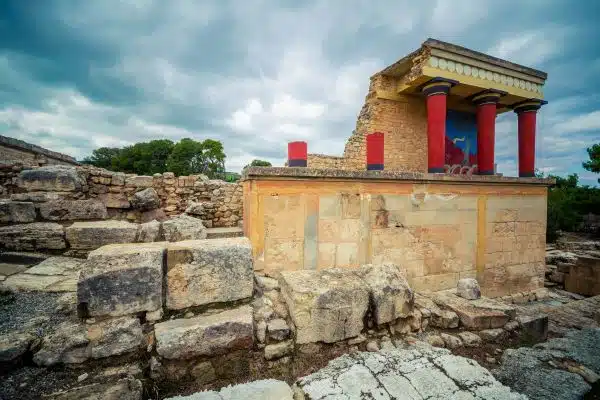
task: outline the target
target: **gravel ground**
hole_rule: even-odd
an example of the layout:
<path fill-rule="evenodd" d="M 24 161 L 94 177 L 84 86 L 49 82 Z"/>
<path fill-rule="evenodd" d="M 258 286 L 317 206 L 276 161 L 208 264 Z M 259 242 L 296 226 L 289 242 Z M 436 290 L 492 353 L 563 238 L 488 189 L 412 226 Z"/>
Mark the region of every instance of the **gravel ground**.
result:
<path fill-rule="evenodd" d="M 32 329 L 41 330 L 37 333 L 42 334 L 50 330 L 58 324 L 68 319 L 67 315 L 56 311 L 58 303 L 57 301 L 63 294 L 59 293 L 29 292 L 7 293 L 0 293 L 0 336 L 13 331 L 19 331 Z"/>

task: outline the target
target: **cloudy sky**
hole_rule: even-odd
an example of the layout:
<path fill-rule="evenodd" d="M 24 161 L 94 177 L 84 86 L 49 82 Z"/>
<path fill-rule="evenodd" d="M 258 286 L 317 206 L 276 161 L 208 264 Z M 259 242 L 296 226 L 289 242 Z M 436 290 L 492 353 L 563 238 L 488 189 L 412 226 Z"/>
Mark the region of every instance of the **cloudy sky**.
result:
<path fill-rule="evenodd" d="M 544 91 L 549 104 L 539 112 L 537 166 L 548 172 L 559 174 L 579 172 L 583 183 L 595 184 L 597 178 L 580 167 L 587 154 L 584 149 L 600 139 L 600 47 L 599 2 L 560 0 L 405 0 L 0 0 L 0 133 L 82 158 L 100 146 L 118 146 L 158 138 L 220 139 L 226 147 L 228 170 L 238 170 L 255 157 L 283 164 L 288 140 L 308 140 L 310 152 L 341 155 L 346 139 L 351 133 L 368 87 L 368 77 L 418 47 L 428 36 L 448 41 L 545 71 L 550 75 Z M 501 173 L 516 175 L 516 114 L 508 113 L 497 120 L 497 160 Z"/>

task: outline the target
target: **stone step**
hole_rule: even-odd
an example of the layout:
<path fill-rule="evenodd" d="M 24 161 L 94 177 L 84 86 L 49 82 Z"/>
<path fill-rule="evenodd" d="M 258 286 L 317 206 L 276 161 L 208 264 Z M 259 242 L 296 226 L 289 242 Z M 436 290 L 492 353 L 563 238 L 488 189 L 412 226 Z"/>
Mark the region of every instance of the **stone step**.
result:
<path fill-rule="evenodd" d="M 207 228 L 207 239 L 227 238 L 236 237 L 240 237 L 244 236 L 242 228 L 237 227 L 220 227 L 216 228 Z"/>

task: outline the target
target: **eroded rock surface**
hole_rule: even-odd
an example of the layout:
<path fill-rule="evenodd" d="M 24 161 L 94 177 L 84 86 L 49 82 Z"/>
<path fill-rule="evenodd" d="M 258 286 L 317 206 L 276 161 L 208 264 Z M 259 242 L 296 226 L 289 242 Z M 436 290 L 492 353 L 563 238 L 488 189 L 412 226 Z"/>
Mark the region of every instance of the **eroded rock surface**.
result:
<path fill-rule="evenodd" d="M 299 379 L 295 384 L 311 399 L 361 399 L 366 398 L 386 400 L 399 399 L 527 399 L 523 395 L 516 393 L 496 380 L 491 373 L 472 360 L 453 355 L 448 350 L 440 349 L 419 342 L 416 346 L 392 349 L 379 352 L 362 352 L 342 356 L 332 361 L 324 368 L 308 376 Z"/>
<path fill-rule="evenodd" d="M 72 249 L 92 250 L 96 249 L 104 245 L 120 243 L 132 243 L 136 241 L 139 225 L 125 221 L 120 221 L 111 220 L 107 221 L 77 222 L 66 228 L 66 237 Z"/>
<path fill-rule="evenodd" d="M 2 200 L 0 203 L 0 223 L 27 223 L 34 222 L 36 218 L 35 205 L 30 202 L 22 202 Z"/>
<path fill-rule="evenodd" d="M 301 344 L 323 341 L 321 342 L 331 343 L 359 335 L 363 327 L 363 320 L 369 304 L 369 292 L 364 282 L 355 274 L 351 271 L 339 269 L 328 269 L 319 271 L 306 270 L 281 272 L 280 278 L 281 294 L 286 302 L 292 319 L 296 328 L 296 343 Z"/>
<path fill-rule="evenodd" d="M 157 192 L 154 188 L 147 188 L 135 193 L 132 197 L 130 202 L 132 207 L 138 209 L 146 211 L 147 210 L 151 210 L 160 207 L 160 199 Z"/>
<path fill-rule="evenodd" d="M 106 219 L 108 216 L 106 207 L 102 201 L 95 199 L 88 199 L 84 200 L 57 200 L 45 202 L 40 204 L 39 209 L 40 215 L 44 220 L 55 221 L 89 220 Z"/>
<path fill-rule="evenodd" d="M 28 170 L 24 170 L 20 172 L 18 183 L 19 187 L 28 191 L 40 191 L 63 192 L 81 191 L 86 185 L 86 179 L 84 174 L 79 170 L 74 167 L 60 166 L 56 165 L 54 166 L 49 166 Z"/>
<path fill-rule="evenodd" d="M 65 235 L 63 226 L 57 223 L 37 222 L 38 223 L 23 224 L 0 227 L 0 245 L 6 249 L 24 251 L 51 250 L 61 250 L 66 248 Z"/>
<path fill-rule="evenodd" d="M 163 233 L 166 241 L 173 242 L 189 240 L 194 240 L 205 239 L 207 235 L 206 227 L 204 225 L 201 220 L 184 214 L 181 214 L 162 223 Z"/>
<path fill-rule="evenodd" d="M 172 397 L 166 400 L 295 400 L 292 390 L 285 382 L 272 379 L 267 379 L 226 387 L 220 390 L 220 392 L 212 391 L 199 392 L 189 396 L 180 396 Z"/>

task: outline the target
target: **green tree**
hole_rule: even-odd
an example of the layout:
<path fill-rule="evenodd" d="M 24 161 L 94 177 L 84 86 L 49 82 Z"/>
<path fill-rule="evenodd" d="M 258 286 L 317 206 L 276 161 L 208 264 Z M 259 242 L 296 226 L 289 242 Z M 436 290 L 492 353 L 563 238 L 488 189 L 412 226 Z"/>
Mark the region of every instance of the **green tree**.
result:
<path fill-rule="evenodd" d="M 225 156 L 222 143 L 211 139 L 207 139 L 201 142 L 186 137 L 176 144 L 173 149 L 167 160 L 167 169 L 177 175 L 204 174 L 212 178 L 220 176 L 225 173 L 224 164 Z"/>
<path fill-rule="evenodd" d="M 250 167 L 255 167 L 253 166 L 262 167 L 270 167 L 273 165 L 268 161 L 258 159 L 254 159 L 251 163 L 245 166 L 244 169 Z"/>
<path fill-rule="evenodd" d="M 121 151 L 122 150 L 118 148 L 102 147 L 93 151 L 91 156 L 84 158 L 81 162 L 85 164 L 93 165 L 100 168 L 111 169 L 113 168 L 113 160 L 117 159 Z"/>
<path fill-rule="evenodd" d="M 596 173 L 600 173 L 600 142 L 599 144 L 595 144 L 587 149 L 590 160 L 582 163 L 583 168 L 589 171 Z M 600 184 L 600 177 L 598 181 Z"/>

